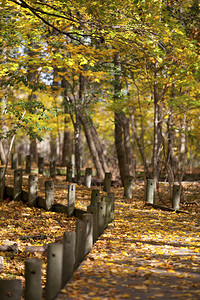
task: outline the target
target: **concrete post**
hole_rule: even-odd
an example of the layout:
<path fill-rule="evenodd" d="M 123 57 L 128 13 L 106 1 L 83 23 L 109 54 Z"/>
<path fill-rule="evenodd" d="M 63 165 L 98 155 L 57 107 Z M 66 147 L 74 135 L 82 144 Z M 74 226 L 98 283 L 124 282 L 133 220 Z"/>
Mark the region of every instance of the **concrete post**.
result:
<path fill-rule="evenodd" d="M 180 203 L 181 189 L 181 185 L 177 184 L 174 184 L 173 186 L 172 201 L 172 208 L 175 210 L 179 210 L 180 208 Z"/>
<path fill-rule="evenodd" d="M 5 279 L 0 279 L 0 299 L 3 300 L 21 300 L 22 291 L 21 286 L 21 280 L 15 279 L 9 279 L 11 280 Z"/>
<path fill-rule="evenodd" d="M 152 204 L 155 204 L 155 191 L 156 183 L 155 179 L 147 179 L 146 190 L 146 197 L 145 202 Z"/>
<path fill-rule="evenodd" d="M 72 276 L 74 271 L 75 257 L 75 251 L 76 233 L 74 232 L 65 232 L 63 238 L 63 263 L 62 282 L 62 289 L 68 281 L 69 281 Z"/>
<path fill-rule="evenodd" d="M 41 300 L 42 298 L 42 278 L 41 280 L 42 274 L 42 262 L 40 259 L 36 258 L 30 258 L 26 261 L 25 266 L 25 300 Z"/>
<path fill-rule="evenodd" d="M 84 240 L 85 248 L 84 250 L 86 256 L 91 250 L 93 245 L 93 218 L 92 214 L 84 214 L 82 219 L 84 224 L 84 236 L 85 234 Z"/>
<path fill-rule="evenodd" d="M 104 183 L 103 190 L 104 191 L 108 193 L 109 191 L 110 193 L 111 181 L 112 177 L 112 173 L 108 172 L 106 172 L 105 175 Z"/>
<path fill-rule="evenodd" d="M 34 175 L 30 174 L 29 177 L 29 188 L 28 201 L 28 205 L 32 207 L 35 206 L 36 208 L 37 204 L 37 200 L 38 184 L 38 177 L 35 173 Z"/>
<path fill-rule="evenodd" d="M 67 206 L 68 210 L 68 215 L 69 217 L 73 215 L 74 214 L 75 202 L 75 184 L 71 184 L 69 185 L 68 186 L 68 202 Z"/>
<path fill-rule="evenodd" d="M 96 190 L 92 190 L 91 197 L 91 206 L 97 206 L 98 200 L 99 202 L 100 195 L 100 191 L 95 189 Z"/>
<path fill-rule="evenodd" d="M 91 184 L 92 174 L 92 168 L 86 168 L 85 173 L 85 182 L 84 183 L 87 188 L 91 188 Z"/>
<path fill-rule="evenodd" d="M 125 197 L 129 199 L 133 198 L 132 197 L 133 181 L 133 176 L 126 176 L 125 179 L 124 194 Z"/>
<path fill-rule="evenodd" d="M 59 293 L 62 286 L 62 276 L 63 256 L 63 244 L 59 243 L 50 243 L 52 244 L 48 244 L 47 261 L 47 266 L 46 287 L 46 300 L 53 300 Z"/>

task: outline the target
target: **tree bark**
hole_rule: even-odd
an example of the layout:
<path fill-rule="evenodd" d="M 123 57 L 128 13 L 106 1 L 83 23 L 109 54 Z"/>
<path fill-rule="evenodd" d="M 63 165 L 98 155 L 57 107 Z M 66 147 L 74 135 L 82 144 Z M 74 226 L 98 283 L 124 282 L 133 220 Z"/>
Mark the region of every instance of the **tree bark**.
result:
<path fill-rule="evenodd" d="M 3 146 L 1 139 L 0 141 L 0 156 L 1 162 L 4 166 L 6 163 L 6 157 Z"/>
<path fill-rule="evenodd" d="M 81 169 L 80 165 L 81 165 L 80 159 L 81 155 L 81 124 L 79 114 L 80 113 L 76 112 L 76 120 L 74 133 L 75 141 L 75 162 L 77 178 L 77 183 L 80 184 L 81 178 Z"/>
<path fill-rule="evenodd" d="M 173 182 L 177 180 L 177 171 L 178 173 L 177 164 L 177 160 L 175 156 L 174 149 L 174 139 L 173 120 L 173 114 L 172 109 L 170 109 L 169 116 L 167 120 L 167 139 L 168 143 L 167 148 L 167 158 L 166 165 L 168 173 L 168 179 L 170 183 L 175 183 Z"/>
<path fill-rule="evenodd" d="M 71 142 L 70 135 L 70 131 L 69 131 L 65 129 L 64 130 L 63 142 L 62 151 L 62 160 L 61 164 L 62 166 L 66 166 L 70 161 L 71 153 L 72 153 L 71 148 Z M 66 120 L 65 123 L 66 125 Z"/>
<path fill-rule="evenodd" d="M 32 158 L 32 161 L 37 162 L 37 142 L 36 138 L 30 138 L 30 154 Z"/>
<path fill-rule="evenodd" d="M 154 136 L 153 155 L 152 161 L 153 173 L 153 178 L 157 184 L 159 177 L 160 165 L 159 167 L 160 159 L 160 155 L 161 137 L 161 131 L 160 126 L 162 125 L 158 124 L 161 122 L 160 117 L 160 109 L 158 92 L 157 87 L 155 82 L 154 87 Z"/>
<path fill-rule="evenodd" d="M 81 121 L 83 126 L 87 142 L 89 147 L 93 162 L 97 172 L 97 176 L 102 179 L 104 178 L 105 174 L 104 169 L 101 162 L 96 146 L 91 129 L 91 126 L 94 126 L 90 123 L 93 121 L 88 122 L 87 118 L 84 117 L 83 114 L 79 117 L 81 117 Z"/>
<path fill-rule="evenodd" d="M 119 109 L 120 110 L 115 112 L 115 143 L 117 155 L 120 174 L 120 175 L 123 187 L 125 183 L 125 176 L 126 176 L 130 175 L 135 176 L 133 157 L 132 149 L 130 139 L 129 121 L 123 112 Z M 120 102 L 122 85 L 121 84 L 121 66 L 120 55 L 121 54 L 117 53 L 114 58 L 114 101 L 116 102 Z"/>
<path fill-rule="evenodd" d="M 134 136 L 138 146 L 139 150 L 142 160 L 144 167 L 144 171 L 145 177 L 149 178 L 151 177 L 151 173 L 148 166 L 146 156 L 143 145 L 142 144 L 138 135 L 134 120 L 134 116 L 132 114 L 131 119 L 131 124 Z"/>

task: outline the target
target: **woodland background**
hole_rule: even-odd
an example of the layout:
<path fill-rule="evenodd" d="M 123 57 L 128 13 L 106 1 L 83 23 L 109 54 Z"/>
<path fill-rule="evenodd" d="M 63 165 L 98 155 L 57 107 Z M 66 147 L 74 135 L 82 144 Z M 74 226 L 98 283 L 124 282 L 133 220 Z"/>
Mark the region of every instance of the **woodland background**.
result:
<path fill-rule="evenodd" d="M 112 171 L 116 178 L 120 177 L 123 185 L 126 175 L 135 176 L 136 168 L 144 171 L 144 176 L 158 180 L 162 173 L 170 182 L 181 181 L 184 173 L 199 167 L 200 156 L 199 77 L 199 46 L 200 40 L 199 29 L 200 17 L 198 0 L 172 1 L 155 0 L 151 1 L 135 0 L 114 1 L 106 0 L 87 1 L 83 0 L 69 1 L 24 1 L 20 0 L 0 1 L 0 107 L 1 113 L 0 138 L 0 154 L 2 164 L 6 164 L 11 150 L 25 155 L 31 153 L 33 160 L 37 160 L 38 153 L 48 161 L 51 156 L 56 156 L 57 164 L 64 167 L 70 161 L 71 155 L 75 154 L 77 182 L 80 181 L 82 166 L 95 167 L 98 178 L 104 178 L 105 172 Z"/>

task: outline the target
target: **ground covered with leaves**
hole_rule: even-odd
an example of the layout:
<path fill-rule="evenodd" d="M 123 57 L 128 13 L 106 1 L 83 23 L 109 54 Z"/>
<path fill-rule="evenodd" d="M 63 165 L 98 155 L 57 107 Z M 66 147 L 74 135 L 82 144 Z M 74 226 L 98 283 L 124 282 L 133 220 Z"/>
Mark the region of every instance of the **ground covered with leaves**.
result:
<path fill-rule="evenodd" d="M 200 183 L 186 183 L 183 187 L 186 194 L 181 209 L 190 211 L 190 214 L 163 211 L 144 206 L 144 188 L 143 184 L 136 184 L 133 197 L 130 201 L 124 200 L 122 188 L 115 189 L 116 195 L 116 212 L 114 221 L 95 244 L 92 250 L 84 261 L 75 273 L 73 278 L 62 291 L 57 299 L 92 299 L 96 300 L 101 299 L 107 300 L 118 299 L 200 299 L 200 275 L 199 271 L 200 265 L 200 221 L 196 203 L 200 204 Z M 165 198 L 168 205 L 170 200 Z"/>
<path fill-rule="evenodd" d="M 163 211 L 144 206 L 144 182 L 136 182 L 133 191 L 133 198 L 128 200 L 123 197 L 123 188 L 119 187 L 112 188 L 116 198 L 115 220 L 109 226 L 95 244 L 91 251 L 75 273 L 73 278 L 62 291 L 58 299 L 126 299 L 151 299 L 155 298 L 166 299 L 200 299 L 200 280 L 199 266 L 200 236 L 199 229 L 200 182 L 183 183 L 181 210 L 189 211 L 189 214 Z M 45 247 L 49 242 L 61 241 L 64 231 L 75 230 L 76 218 L 67 218 L 65 214 L 45 211 L 37 208 L 30 208 L 22 202 L 14 202 L 9 198 L 0 203 L 1 244 L 8 242 L 17 243 L 17 252 L 1 252 L 0 256 L 4 257 L 4 269 L 0 276 L 0 278 L 18 278 L 24 282 L 24 264 L 26 259 L 30 257 L 40 257 L 43 261 L 43 288 L 45 284 L 46 251 L 37 251 L 33 253 L 28 251 L 32 246 Z M 55 187 L 55 201 L 66 205 L 67 193 L 67 183 L 64 176 L 58 176 L 53 180 Z M 76 185 L 76 208 L 86 209 L 90 202 L 91 190 L 81 185 Z M 158 196 L 158 203 L 170 207 L 169 184 L 163 183 L 159 185 Z M 39 182 L 41 197 L 43 192 L 44 181 L 50 178 L 39 177 Z M 27 189 L 28 176 L 23 178 L 23 190 Z M 12 185 L 12 173 L 7 178 L 7 184 Z M 102 187 L 93 186 L 93 188 L 102 190 Z"/>

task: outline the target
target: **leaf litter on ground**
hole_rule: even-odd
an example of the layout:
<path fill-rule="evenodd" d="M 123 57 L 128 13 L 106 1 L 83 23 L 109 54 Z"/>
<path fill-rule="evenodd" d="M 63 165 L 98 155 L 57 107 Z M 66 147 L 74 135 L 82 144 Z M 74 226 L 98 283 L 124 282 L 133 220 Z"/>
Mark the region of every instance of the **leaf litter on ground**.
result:
<path fill-rule="evenodd" d="M 190 187 L 189 197 L 185 196 L 184 201 L 181 205 L 182 210 L 189 210 L 190 214 L 171 212 L 153 209 L 144 205 L 144 186 L 141 182 L 135 185 L 133 193 L 133 198 L 129 200 L 124 199 L 122 188 L 113 189 L 116 197 L 116 205 L 115 220 L 109 226 L 95 244 L 92 250 L 74 274 L 71 280 L 62 291 L 57 300 L 66 299 L 110 299 L 200 299 L 200 264 L 199 260 L 200 254 L 200 223 L 198 205 L 193 206 L 193 201 L 200 203 L 200 196 L 199 183 L 182 184 L 185 192 Z M 166 206 L 170 206 L 170 199 L 166 198 Z M 163 184 L 164 189 L 160 194 L 165 193 L 166 188 L 166 184 Z M 195 200 L 192 196 L 192 191 L 196 191 L 195 196 Z M 187 201 L 187 206 L 183 203 Z"/>
<path fill-rule="evenodd" d="M 183 184 L 183 200 L 180 209 L 190 211 L 190 215 L 167 212 L 144 206 L 144 184 L 137 182 L 134 187 L 132 199 L 128 200 L 123 197 L 123 187 L 112 188 L 116 198 L 116 208 L 115 219 L 95 244 L 92 250 L 75 273 L 73 278 L 62 291 L 58 299 L 152 299 L 156 298 L 165 299 L 200 299 L 199 272 L 199 251 L 200 247 L 199 226 L 200 182 Z M 20 278 L 24 283 L 24 261 L 30 257 L 40 257 L 43 262 L 43 288 L 45 283 L 46 257 L 46 252 L 24 253 L 25 246 L 36 245 L 41 246 L 48 243 L 62 240 L 63 233 L 67 230 L 75 230 L 75 218 L 66 218 L 66 215 L 52 212 L 47 212 L 42 209 L 30 208 L 22 202 L 15 202 L 8 199 L 0 203 L 1 241 L 17 241 L 19 250 L 16 254 L 10 252 L 0 253 L 4 258 L 4 270 L 0 278 Z M 55 186 L 55 202 L 66 204 L 68 184 L 63 176 L 57 176 L 53 179 Z M 86 209 L 90 202 L 91 190 L 81 185 L 76 185 L 76 208 Z M 158 203 L 170 207 L 170 197 L 166 183 L 159 186 Z M 49 179 L 39 175 L 39 193 L 44 193 L 44 181 Z M 28 178 L 26 175 L 23 179 L 23 188 L 27 190 Z M 12 185 L 12 176 L 7 178 L 8 184 Z"/>

